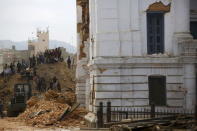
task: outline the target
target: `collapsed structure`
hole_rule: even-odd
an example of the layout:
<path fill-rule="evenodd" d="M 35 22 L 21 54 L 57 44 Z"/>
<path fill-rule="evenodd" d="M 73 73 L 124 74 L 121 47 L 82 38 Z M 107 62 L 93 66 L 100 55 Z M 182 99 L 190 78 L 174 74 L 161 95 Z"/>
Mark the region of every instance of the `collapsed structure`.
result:
<path fill-rule="evenodd" d="M 152 102 L 157 106 L 165 108 L 176 108 L 193 109 L 196 103 L 196 74 L 197 68 L 196 64 L 197 54 L 197 24 L 197 2 L 193 0 L 133 0 L 77 0 L 78 56 L 77 71 L 76 75 L 77 79 L 77 100 L 84 106 L 91 111 L 95 111 L 95 107 L 97 107 L 101 101 L 104 102 L 110 101 L 113 107 L 149 107 Z"/>

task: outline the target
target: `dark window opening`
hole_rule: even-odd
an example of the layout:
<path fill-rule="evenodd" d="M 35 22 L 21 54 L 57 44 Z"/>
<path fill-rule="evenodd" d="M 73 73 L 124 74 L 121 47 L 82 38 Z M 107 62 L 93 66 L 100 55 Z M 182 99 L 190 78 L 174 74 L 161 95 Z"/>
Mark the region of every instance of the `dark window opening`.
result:
<path fill-rule="evenodd" d="M 147 44 L 148 54 L 153 54 L 164 53 L 164 13 L 154 12 L 153 13 L 151 12 L 149 13 L 148 11 L 147 16 Z"/>
<path fill-rule="evenodd" d="M 164 76 L 150 76 L 149 79 L 149 104 L 153 104 L 153 103 L 157 106 L 166 106 L 166 77 Z"/>
<path fill-rule="evenodd" d="M 197 21 L 193 21 L 195 22 L 190 22 L 190 31 L 194 39 L 197 39 Z"/>

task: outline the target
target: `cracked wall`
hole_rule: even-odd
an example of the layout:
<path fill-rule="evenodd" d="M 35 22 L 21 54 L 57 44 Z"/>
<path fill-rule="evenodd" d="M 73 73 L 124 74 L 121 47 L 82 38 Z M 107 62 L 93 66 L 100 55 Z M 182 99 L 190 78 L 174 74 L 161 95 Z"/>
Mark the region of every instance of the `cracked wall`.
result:
<path fill-rule="evenodd" d="M 82 15 L 81 18 L 82 16 L 80 23 L 77 24 L 77 30 L 80 35 L 81 42 L 79 46 L 79 52 L 78 57 L 80 61 L 83 58 L 87 57 L 87 53 L 84 50 L 85 46 L 85 42 L 87 42 L 89 38 L 89 0 L 77 0 L 77 6 L 79 6 L 83 9 L 81 10 Z"/>
<path fill-rule="evenodd" d="M 89 76 L 88 73 L 88 67 L 87 67 L 89 56 L 89 18 L 89 0 L 77 0 L 77 34 L 78 38 L 77 47 L 77 59 L 77 69 L 76 74 L 77 82 L 76 89 L 77 101 L 82 105 L 80 106 L 85 106 L 86 94 L 85 96 L 86 86 L 86 81 L 87 81 Z"/>

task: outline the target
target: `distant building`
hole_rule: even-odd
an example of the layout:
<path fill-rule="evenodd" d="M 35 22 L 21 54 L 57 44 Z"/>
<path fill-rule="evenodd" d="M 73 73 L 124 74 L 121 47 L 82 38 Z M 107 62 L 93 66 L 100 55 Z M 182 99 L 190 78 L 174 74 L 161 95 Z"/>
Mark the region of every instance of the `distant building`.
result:
<path fill-rule="evenodd" d="M 13 49 L 0 49 L 0 50 L 2 57 L 3 60 L 2 61 L 3 66 L 5 64 L 9 64 L 13 62 L 21 61 L 22 59 L 26 61 L 29 59 L 30 53 L 28 50 L 15 50 L 15 48 L 11 48 Z"/>
<path fill-rule="evenodd" d="M 36 55 L 40 52 L 43 52 L 47 49 L 49 49 L 49 32 L 47 28 L 47 31 L 45 31 L 37 30 L 37 39 L 29 40 L 28 41 L 28 49 L 31 53 L 31 55 Z"/>

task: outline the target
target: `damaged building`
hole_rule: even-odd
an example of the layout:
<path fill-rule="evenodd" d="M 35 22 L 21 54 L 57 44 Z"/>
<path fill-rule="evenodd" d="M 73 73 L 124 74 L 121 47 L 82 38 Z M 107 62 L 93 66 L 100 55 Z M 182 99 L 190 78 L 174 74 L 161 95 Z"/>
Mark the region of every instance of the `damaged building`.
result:
<path fill-rule="evenodd" d="M 30 56 L 34 55 L 38 55 L 36 54 L 43 52 L 48 49 L 49 49 L 49 32 L 48 28 L 45 32 L 43 29 L 43 31 L 38 29 L 37 32 L 37 38 L 35 39 L 29 39 L 28 42 L 28 49 L 31 53 L 30 52 Z"/>
<path fill-rule="evenodd" d="M 196 103 L 196 76 L 197 66 L 196 67 L 197 58 L 197 0 L 77 0 L 77 27 L 78 51 L 77 74 L 77 100 L 84 106 L 91 111 L 95 111 L 95 107 L 99 106 L 99 102 L 106 102 L 110 101 L 113 107 L 150 107 L 150 103 L 154 103 L 157 107 L 172 108 L 176 108 L 193 109 Z"/>

